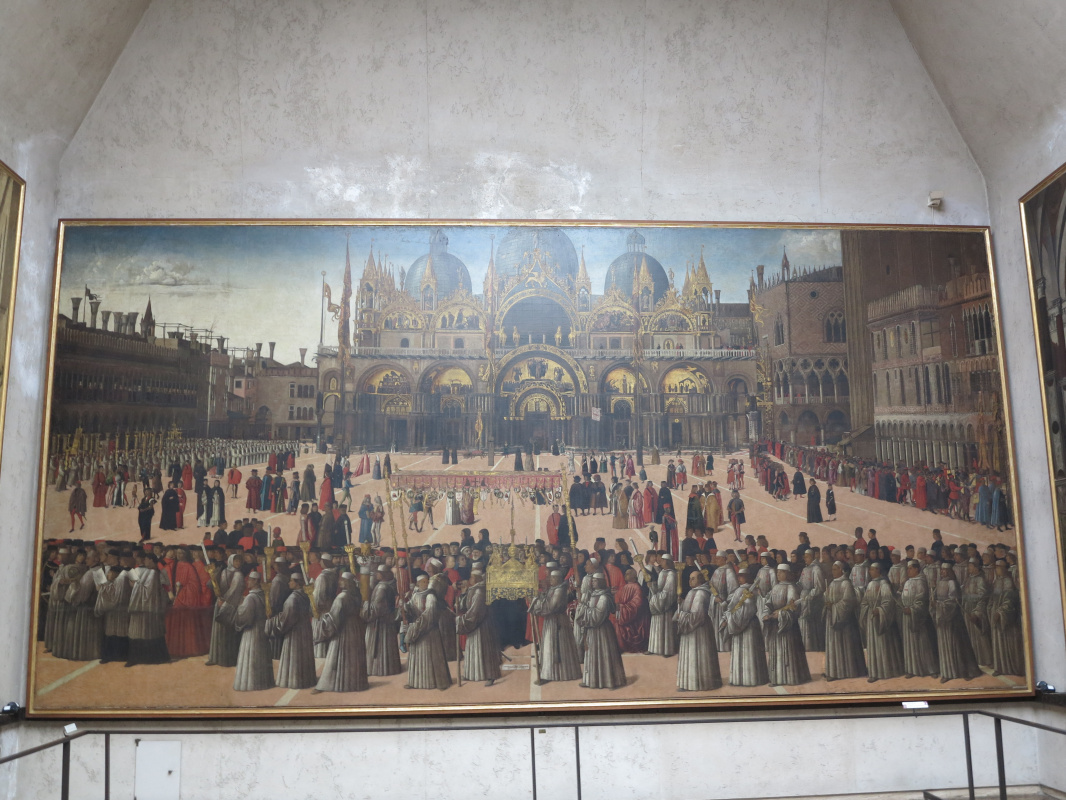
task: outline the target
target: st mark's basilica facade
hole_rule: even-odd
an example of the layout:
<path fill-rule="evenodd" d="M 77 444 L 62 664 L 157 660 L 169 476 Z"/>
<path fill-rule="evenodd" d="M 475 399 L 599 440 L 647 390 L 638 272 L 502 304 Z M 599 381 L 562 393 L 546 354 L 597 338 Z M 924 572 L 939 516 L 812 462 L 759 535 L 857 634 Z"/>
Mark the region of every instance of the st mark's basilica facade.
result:
<path fill-rule="evenodd" d="M 605 449 L 635 447 L 638 435 L 644 446 L 737 446 L 755 434 L 757 362 L 755 323 L 748 303 L 721 303 L 703 259 L 687 266 L 681 287 L 648 249 L 638 229 L 628 235 L 625 249 L 609 265 L 603 287 L 592 287 L 585 261 L 563 227 L 514 227 L 495 244 L 486 236 L 487 269 L 480 294 L 474 294 L 468 267 L 450 251 L 444 230 L 434 231 L 428 251 L 403 271 L 388 267 L 370 251 L 353 290 L 352 346 L 346 355 L 322 346 L 318 360 L 324 431 L 334 439 L 359 447 L 500 449 L 508 445 L 547 447 L 553 443 Z M 341 386 L 342 357 L 348 379 Z"/>

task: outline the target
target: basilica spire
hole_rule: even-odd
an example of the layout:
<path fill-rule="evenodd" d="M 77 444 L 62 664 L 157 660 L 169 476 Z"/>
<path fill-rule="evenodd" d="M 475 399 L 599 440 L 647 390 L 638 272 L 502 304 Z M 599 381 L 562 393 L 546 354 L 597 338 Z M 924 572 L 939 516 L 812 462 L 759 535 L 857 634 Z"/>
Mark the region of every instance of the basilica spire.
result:
<path fill-rule="evenodd" d="M 584 245 L 582 245 L 580 258 L 578 275 L 577 276 L 576 287 L 579 293 L 583 289 L 591 296 L 591 282 L 587 270 L 584 255 Z"/>

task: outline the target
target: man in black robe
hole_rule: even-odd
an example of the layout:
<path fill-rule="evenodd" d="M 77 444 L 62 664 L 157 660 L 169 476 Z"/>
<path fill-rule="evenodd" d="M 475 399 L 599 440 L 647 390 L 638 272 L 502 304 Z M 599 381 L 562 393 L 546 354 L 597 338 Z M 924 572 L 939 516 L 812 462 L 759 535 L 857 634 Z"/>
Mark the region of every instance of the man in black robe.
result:
<path fill-rule="evenodd" d="M 807 494 L 807 523 L 819 523 L 823 522 L 822 512 L 820 506 L 821 494 L 814 478 L 811 478 Z"/>
<path fill-rule="evenodd" d="M 140 540 L 145 541 L 151 538 L 151 525 L 155 512 L 156 499 L 149 490 L 142 499 L 138 507 L 138 522 L 140 533 Z"/>
<path fill-rule="evenodd" d="M 577 540 L 577 529 L 570 511 L 565 504 L 562 509 L 562 513 L 557 530 L 557 540 L 559 548 L 567 548 L 572 546 Z"/>
<path fill-rule="evenodd" d="M 672 496 L 666 481 L 660 482 L 660 489 L 658 493 L 658 502 L 655 509 L 654 516 L 654 522 L 661 525 L 663 516 L 665 505 L 672 504 Z"/>
<path fill-rule="evenodd" d="M 177 530 L 177 515 L 180 510 L 180 500 L 174 483 L 170 483 L 161 500 L 161 510 L 159 526 L 161 530 Z"/>

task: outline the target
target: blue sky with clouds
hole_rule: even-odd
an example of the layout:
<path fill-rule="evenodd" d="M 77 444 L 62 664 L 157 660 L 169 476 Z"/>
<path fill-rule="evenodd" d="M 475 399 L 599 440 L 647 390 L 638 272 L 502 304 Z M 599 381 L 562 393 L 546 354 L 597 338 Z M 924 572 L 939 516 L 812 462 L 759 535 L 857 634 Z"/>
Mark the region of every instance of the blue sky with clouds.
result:
<path fill-rule="evenodd" d="M 143 312 L 149 296 L 158 322 L 181 322 L 229 337 L 234 346 L 250 346 L 257 342 L 277 341 L 277 357 L 284 361 L 297 360 L 300 346 L 313 349 L 319 338 L 322 271 L 338 300 L 349 233 L 354 279 L 358 278 L 372 244 L 376 258 L 386 254 L 392 265 L 405 268 L 427 251 L 433 226 L 331 225 L 200 225 L 68 226 L 65 233 L 60 312 L 71 314 L 70 297 L 82 294 L 86 285 L 102 298 L 101 309 Z M 750 275 L 758 263 L 766 265 L 768 274 L 777 269 L 786 246 L 792 266 L 841 264 L 839 231 L 831 230 L 641 226 L 648 252 L 674 273 L 678 289 L 683 280 L 686 263 L 698 261 L 702 249 L 714 287 L 722 290 L 722 302 L 744 302 Z M 631 227 L 563 226 L 579 253 L 583 247 L 594 293 L 602 293 L 607 267 L 624 250 Z M 445 225 L 450 252 L 462 259 L 469 269 L 475 293 L 480 293 L 488 260 L 492 235 L 498 244 L 509 227 L 489 225 Z M 326 344 L 336 343 L 335 326 L 327 325 Z"/>

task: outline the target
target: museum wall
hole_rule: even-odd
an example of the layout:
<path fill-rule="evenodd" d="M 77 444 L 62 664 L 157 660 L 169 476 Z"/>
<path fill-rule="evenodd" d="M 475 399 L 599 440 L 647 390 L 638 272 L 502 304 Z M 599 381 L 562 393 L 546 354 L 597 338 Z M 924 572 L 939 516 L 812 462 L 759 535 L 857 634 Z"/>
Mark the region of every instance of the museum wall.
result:
<path fill-rule="evenodd" d="M 578 4 L 566 2 L 369 2 L 253 0 L 158 2 L 111 4 L 111 28 L 85 23 L 106 51 L 57 73 L 22 72 L 31 91 L 0 78 L 0 109 L 32 96 L 37 109 L 16 123 L 0 110 L 0 156 L 30 181 L 0 495 L 6 498 L 4 548 L 21 566 L 0 583 L 0 611 L 8 621 L 9 645 L 0 656 L 0 700 L 25 698 L 25 667 L 47 310 L 57 217 L 331 217 L 669 219 L 988 224 L 992 215 L 999 263 L 1014 275 L 1000 286 L 1016 418 L 1040 418 L 1026 281 L 1015 200 L 1066 156 L 1047 149 L 1051 118 L 1013 138 L 1002 162 L 989 155 L 999 144 L 968 133 L 989 121 L 965 119 L 934 67 L 909 15 L 920 13 L 919 3 L 827 0 Z M 624 724 L 582 732 L 583 797 L 635 797 L 827 795 L 961 784 L 965 776 L 958 719 L 879 723 L 842 719 L 835 722 L 642 728 Z M 441 796 L 440 777 L 461 764 L 465 794 L 528 796 L 529 730 L 332 736 L 322 735 L 230 739 L 184 738 L 183 761 L 189 796 L 244 796 L 285 785 L 301 796 L 327 790 L 346 796 Z M 1031 600 L 1037 611 L 1036 676 L 1066 685 L 1063 636 L 1042 429 L 1030 424 L 1018 438 Z M 547 729 L 535 736 L 540 796 L 574 797 L 572 731 Z M 1064 782 L 1053 747 L 1032 733 L 1008 728 L 1009 753 L 1044 753 L 1008 761 L 1012 783 Z M 54 788 L 54 756 L 37 756 L 22 769 L 0 772 L 0 790 L 18 798 Z M 85 37 L 37 6 L 41 17 L 26 21 L 24 39 L 39 31 L 58 53 Z M 98 742 L 75 743 L 79 796 L 99 796 Z M 386 751 L 396 760 L 360 771 L 357 787 L 345 781 L 346 760 L 310 769 L 321 753 L 343 751 L 362 764 Z M 59 726 L 22 726 L 0 736 L 3 753 L 55 736 Z M 995 778 L 989 724 L 974 723 L 981 782 Z M 115 743 L 115 780 L 132 779 L 132 736 Z M 946 193 L 941 212 L 925 207 L 931 189 Z M 271 783 L 248 777 L 247 760 L 260 764 Z M 958 107 L 976 102 L 963 92 Z"/>

